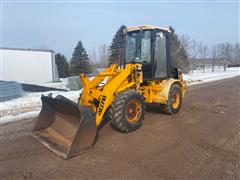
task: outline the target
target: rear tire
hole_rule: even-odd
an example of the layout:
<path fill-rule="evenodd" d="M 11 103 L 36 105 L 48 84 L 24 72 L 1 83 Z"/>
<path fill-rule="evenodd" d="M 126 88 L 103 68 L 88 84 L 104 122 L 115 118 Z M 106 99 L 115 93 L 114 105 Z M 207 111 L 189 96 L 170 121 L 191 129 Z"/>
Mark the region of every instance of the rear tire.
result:
<path fill-rule="evenodd" d="M 169 92 L 167 104 L 161 104 L 160 107 L 161 111 L 166 114 L 171 115 L 175 114 L 180 110 L 182 102 L 182 94 L 181 87 L 177 84 L 173 84 L 171 87 Z"/>
<path fill-rule="evenodd" d="M 142 125 L 146 108 L 146 104 L 145 104 L 143 96 L 137 92 L 138 91 L 132 89 L 128 89 L 116 95 L 115 99 L 111 106 L 109 110 L 109 115 L 112 125 L 118 130 L 122 132 L 131 132 L 137 129 Z"/>

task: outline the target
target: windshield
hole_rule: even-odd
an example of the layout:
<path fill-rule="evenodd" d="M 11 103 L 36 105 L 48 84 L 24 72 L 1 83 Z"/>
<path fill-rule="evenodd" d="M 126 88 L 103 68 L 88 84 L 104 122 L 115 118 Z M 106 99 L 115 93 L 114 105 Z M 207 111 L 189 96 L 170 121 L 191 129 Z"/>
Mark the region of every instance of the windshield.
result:
<path fill-rule="evenodd" d="M 151 57 L 151 32 L 150 30 L 147 30 L 143 31 L 138 31 L 132 32 L 127 34 L 126 41 L 126 63 L 134 62 L 141 63 L 150 63 Z"/>

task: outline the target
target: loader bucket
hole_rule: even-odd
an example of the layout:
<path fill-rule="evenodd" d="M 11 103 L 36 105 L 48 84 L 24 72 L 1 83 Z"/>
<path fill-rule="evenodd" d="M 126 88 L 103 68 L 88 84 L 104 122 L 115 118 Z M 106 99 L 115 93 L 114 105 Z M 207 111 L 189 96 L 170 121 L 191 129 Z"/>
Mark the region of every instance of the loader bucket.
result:
<path fill-rule="evenodd" d="M 59 156 L 65 159 L 84 152 L 93 146 L 97 131 L 94 113 L 91 106 L 79 106 L 75 103 L 68 99 L 60 95 L 54 98 L 47 96 L 42 96 L 41 98 L 42 102 L 42 108 L 34 128 L 31 134 L 32 137 Z"/>

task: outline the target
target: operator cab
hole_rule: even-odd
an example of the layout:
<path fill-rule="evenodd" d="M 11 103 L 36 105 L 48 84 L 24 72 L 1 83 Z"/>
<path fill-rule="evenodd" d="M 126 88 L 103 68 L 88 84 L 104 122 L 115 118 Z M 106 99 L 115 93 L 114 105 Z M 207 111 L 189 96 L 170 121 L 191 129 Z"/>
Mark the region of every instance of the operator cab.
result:
<path fill-rule="evenodd" d="M 170 33 L 169 29 L 162 28 L 154 26 L 139 26 L 137 27 L 132 27 L 125 29 L 126 36 L 125 37 L 125 48 L 124 64 L 133 63 L 138 63 L 142 64 L 143 76 L 143 80 L 163 79 L 171 77 L 171 73 L 170 50 L 169 41 Z"/>

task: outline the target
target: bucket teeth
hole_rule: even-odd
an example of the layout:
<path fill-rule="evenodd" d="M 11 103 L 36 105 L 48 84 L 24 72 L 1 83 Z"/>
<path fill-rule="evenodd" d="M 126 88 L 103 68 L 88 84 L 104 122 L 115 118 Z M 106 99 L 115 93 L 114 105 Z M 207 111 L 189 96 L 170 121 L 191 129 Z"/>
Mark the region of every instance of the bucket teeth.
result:
<path fill-rule="evenodd" d="M 31 136 L 53 152 L 59 156 L 65 159 L 69 158 L 75 155 L 82 153 L 86 151 L 93 146 L 97 131 L 94 112 L 91 106 L 79 106 L 75 103 L 68 99 L 60 95 L 55 98 L 48 96 L 41 96 L 42 104 L 42 108 L 34 128 L 31 134 Z"/>

